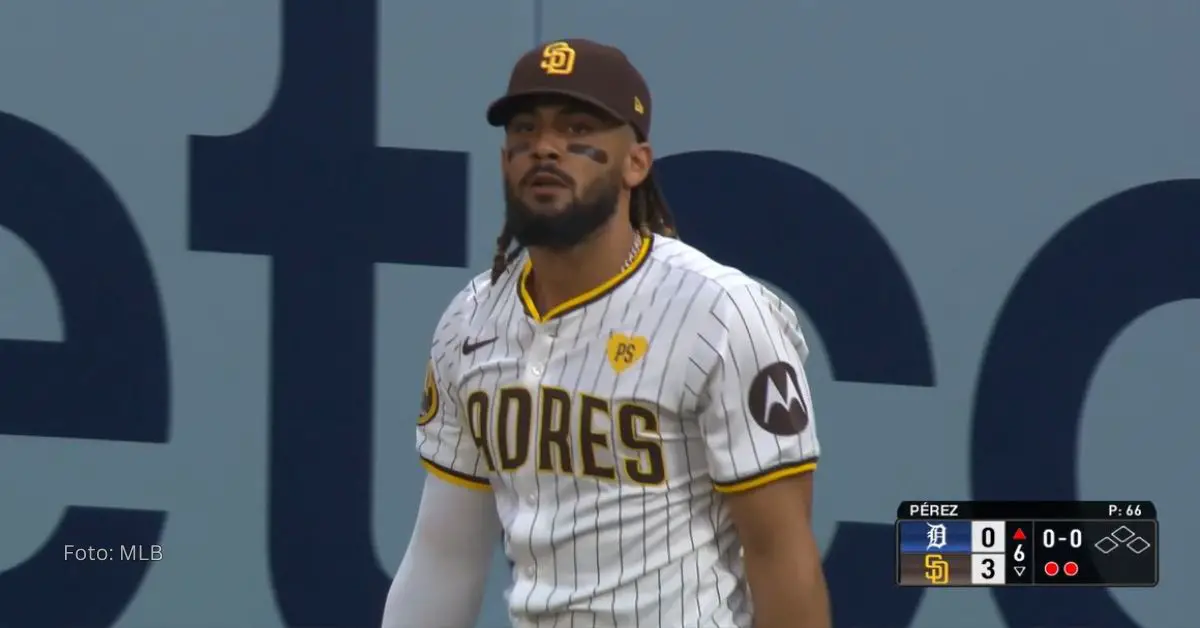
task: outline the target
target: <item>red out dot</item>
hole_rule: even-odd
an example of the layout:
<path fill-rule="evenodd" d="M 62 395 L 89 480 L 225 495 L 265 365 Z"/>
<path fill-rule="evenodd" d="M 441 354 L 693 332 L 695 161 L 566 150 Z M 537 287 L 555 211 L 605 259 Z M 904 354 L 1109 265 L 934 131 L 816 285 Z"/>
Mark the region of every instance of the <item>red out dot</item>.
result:
<path fill-rule="evenodd" d="M 1053 561 L 1048 561 L 1044 566 L 1044 571 L 1047 576 L 1055 576 L 1059 571 L 1059 567 L 1058 563 Z"/>
<path fill-rule="evenodd" d="M 1063 566 L 1063 571 L 1067 577 L 1071 577 L 1076 576 L 1079 570 L 1079 566 L 1074 562 L 1066 562 Z"/>

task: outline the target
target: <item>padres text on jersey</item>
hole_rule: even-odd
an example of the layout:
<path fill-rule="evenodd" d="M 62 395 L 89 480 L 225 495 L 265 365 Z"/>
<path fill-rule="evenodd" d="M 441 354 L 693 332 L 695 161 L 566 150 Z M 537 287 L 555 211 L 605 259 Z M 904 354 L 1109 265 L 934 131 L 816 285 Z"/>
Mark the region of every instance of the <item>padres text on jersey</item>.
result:
<path fill-rule="evenodd" d="M 457 295 L 436 327 L 417 432 L 419 453 L 428 471 L 460 485 L 494 492 L 505 533 L 505 549 L 514 567 L 508 608 L 516 626 L 584 625 L 749 627 L 751 610 L 738 541 L 721 493 L 742 491 L 815 468 L 819 450 L 809 389 L 802 364 L 808 350 L 793 311 L 760 283 L 672 238 L 647 238 L 632 266 L 600 287 L 547 312 L 538 312 L 524 287 L 529 262 L 522 258 L 494 285 L 482 274 Z"/>

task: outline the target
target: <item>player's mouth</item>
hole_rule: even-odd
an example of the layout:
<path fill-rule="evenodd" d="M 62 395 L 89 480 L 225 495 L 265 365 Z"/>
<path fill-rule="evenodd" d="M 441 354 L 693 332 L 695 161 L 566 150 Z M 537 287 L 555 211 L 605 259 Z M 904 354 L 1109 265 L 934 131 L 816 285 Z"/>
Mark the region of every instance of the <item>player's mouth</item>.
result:
<path fill-rule="evenodd" d="M 527 188 L 536 195 L 545 194 L 552 194 L 565 189 L 570 189 L 565 181 L 554 175 L 547 173 L 539 173 L 531 178 L 527 184 Z"/>

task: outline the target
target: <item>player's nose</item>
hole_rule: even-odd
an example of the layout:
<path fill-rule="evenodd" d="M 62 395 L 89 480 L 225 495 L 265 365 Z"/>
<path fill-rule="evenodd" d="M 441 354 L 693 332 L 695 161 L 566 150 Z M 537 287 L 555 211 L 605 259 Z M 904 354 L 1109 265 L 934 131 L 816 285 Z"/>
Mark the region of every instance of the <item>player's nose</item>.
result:
<path fill-rule="evenodd" d="M 542 131 L 535 139 L 531 148 L 531 155 L 537 162 L 557 162 L 565 150 L 563 138 L 552 131 Z"/>

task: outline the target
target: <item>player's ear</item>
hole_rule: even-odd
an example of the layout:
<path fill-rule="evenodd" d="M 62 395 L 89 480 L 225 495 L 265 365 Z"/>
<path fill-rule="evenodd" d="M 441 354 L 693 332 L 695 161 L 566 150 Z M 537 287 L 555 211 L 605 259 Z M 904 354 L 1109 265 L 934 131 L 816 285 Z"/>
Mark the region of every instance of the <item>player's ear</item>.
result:
<path fill-rule="evenodd" d="M 641 184 L 649 175 L 653 160 L 653 150 L 648 142 L 639 142 L 631 145 L 624 166 L 623 179 L 626 187 L 631 189 Z"/>

